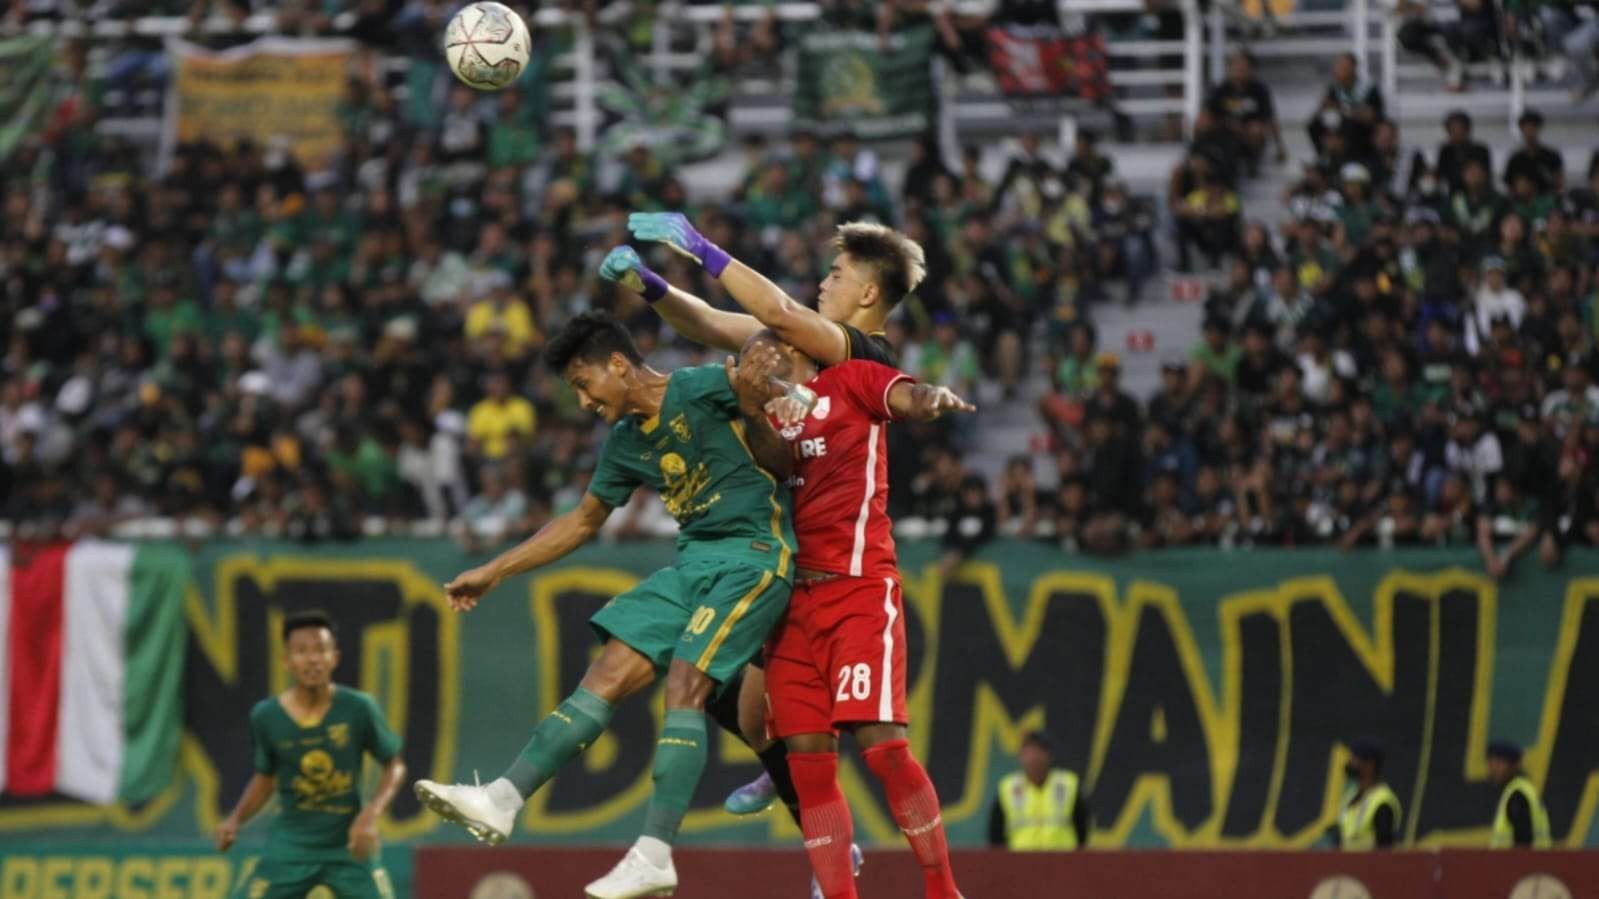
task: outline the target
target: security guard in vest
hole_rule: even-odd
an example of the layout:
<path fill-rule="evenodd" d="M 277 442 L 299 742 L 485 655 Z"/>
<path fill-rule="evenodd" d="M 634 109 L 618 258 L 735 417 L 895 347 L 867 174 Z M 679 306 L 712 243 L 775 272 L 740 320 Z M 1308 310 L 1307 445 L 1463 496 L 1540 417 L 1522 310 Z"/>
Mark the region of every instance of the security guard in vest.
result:
<path fill-rule="evenodd" d="M 1372 741 L 1355 741 L 1350 747 L 1351 759 L 1344 770 L 1351 784 L 1346 793 L 1334 837 L 1342 850 L 1354 851 L 1392 848 L 1398 840 L 1402 819 L 1400 802 L 1394 792 L 1381 778 L 1386 753 Z"/>
<path fill-rule="evenodd" d="M 1015 851 L 1071 851 L 1087 845 L 1091 823 L 1087 800 L 1078 775 L 1070 771 L 1052 767 L 1052 745 L 1046 733 L 1035 731 L 1024 736 L 1019 754 L 1022 770 L 1011 774 L 1001 780 L 990 817 L 989 844 Z"/>
<path fill-rule="evenodd" d="M 1510 742 L 1496 741 L 1488 746 L 1488 761 L 1491 780 L 1502 789 L 1493 821 L 1490 846 L 1495 849 L 1516 847 L 1546 849 L 1552 845 L 1549 821 L 1536 787 L 1521 769 L 1522 748 Z"/>

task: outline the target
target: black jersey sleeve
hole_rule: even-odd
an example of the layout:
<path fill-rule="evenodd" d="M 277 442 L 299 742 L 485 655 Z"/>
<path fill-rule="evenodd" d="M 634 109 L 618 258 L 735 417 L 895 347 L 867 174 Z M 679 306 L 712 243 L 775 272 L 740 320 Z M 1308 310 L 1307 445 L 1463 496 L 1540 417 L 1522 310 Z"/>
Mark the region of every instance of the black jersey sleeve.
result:
<path fill-rule="evenodd" d="M 884 334 L 880 332 L 875 332 L 869 335 L 850 325 L 840 323 L 839 327 L 844 331 L 848 345 L 848 358 L 875 362 L 894 368 L 898 367 L 897 355 Z"/>

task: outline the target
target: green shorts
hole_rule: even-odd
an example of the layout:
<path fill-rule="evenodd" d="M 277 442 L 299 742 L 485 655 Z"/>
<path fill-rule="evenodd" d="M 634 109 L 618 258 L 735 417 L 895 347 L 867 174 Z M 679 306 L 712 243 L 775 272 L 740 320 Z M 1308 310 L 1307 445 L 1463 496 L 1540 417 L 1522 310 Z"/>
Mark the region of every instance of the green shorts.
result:
<path fill-rule="evenodd" d="M 720 684 L 724 684 L 758 653 L 788 607 L 791 585 L 774 570 L 736 562 L 693 560 L 657 571 L 630 590 L 615 597 L 589 620 L 602 640 L 614 638 L 645 655 L 663 672 L 675 658 L 688 662 Z"/>
<path fill-rule="evenodd" d="M 387 873 L 381 866 L 346 861 L 304 863 L 263 858 L 250 874 L 234 890 L 230 899 L 395 899 L 395 893 Z"/>

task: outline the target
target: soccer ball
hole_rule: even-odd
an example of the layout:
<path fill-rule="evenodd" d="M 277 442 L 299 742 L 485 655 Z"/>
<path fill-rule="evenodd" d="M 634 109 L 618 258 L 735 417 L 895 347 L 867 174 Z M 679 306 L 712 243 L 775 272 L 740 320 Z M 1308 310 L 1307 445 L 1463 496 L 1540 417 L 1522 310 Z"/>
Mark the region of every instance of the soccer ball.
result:
<path fill-rule="evenodd" d="M 514 82 L 526 67 L 529 59 L 530 41 L 526 25 L 516 12 L 498 2 L 475 2 L 464 7 L 453 17 L 446 28 L 444 45 L 447 62 L 456 76 L 470 87 L 481 90 L 500 89 Z"/>

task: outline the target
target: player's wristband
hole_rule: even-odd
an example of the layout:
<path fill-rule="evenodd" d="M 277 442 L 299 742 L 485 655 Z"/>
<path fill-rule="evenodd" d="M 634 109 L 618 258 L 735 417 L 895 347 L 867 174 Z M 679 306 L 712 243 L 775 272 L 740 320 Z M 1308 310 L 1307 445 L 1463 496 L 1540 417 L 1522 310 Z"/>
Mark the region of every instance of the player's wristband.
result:
<path fill-rule="evenodd" d="M 702 265 L 703 269 L 713 277 L 718 278 L 732 261 L 732 257 L 718 246 L 706 240 L 703 254 Z"/>
<path fill-rule="evenodd" d="M 661 277 L 648 268 L 640 265 L 637 270 L 639 274 L 642 284 L 641 294 L 646 302 L 653 303 L 667 295 L 668 291 L 668 283 Z"/>

